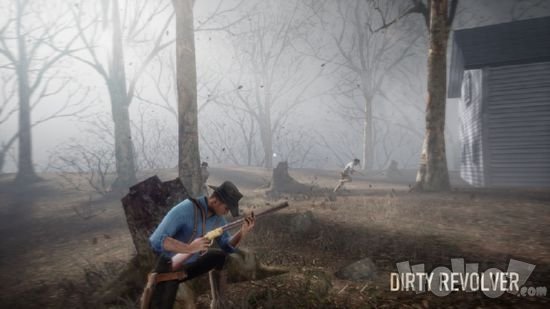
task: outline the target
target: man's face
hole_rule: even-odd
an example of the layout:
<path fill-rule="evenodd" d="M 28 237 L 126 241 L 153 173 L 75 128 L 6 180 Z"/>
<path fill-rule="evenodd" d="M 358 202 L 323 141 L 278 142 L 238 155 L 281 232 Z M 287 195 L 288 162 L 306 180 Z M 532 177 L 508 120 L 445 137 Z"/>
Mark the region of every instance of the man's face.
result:
<path fill-rule="evenodd" d="M 219 199 L 215 198 L 213 203 L 210 204 L 211 208 L 215 214 L 221 216 L 226 215 L 229 211 L 229 207 Z"/>

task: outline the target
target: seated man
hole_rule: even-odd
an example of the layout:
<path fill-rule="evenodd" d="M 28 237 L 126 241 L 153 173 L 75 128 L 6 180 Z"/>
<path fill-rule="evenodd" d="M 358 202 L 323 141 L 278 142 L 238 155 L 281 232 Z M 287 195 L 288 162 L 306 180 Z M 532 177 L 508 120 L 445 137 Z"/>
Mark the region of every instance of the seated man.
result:
<path fill-rule="evenodd" d="M 210 280 L 212 291 L 212 307 L 218 307 L 223 304 L 223 290 L 225 283 L 225 275 L 222 271 L 226 258 L 226 253 L 231 253 L 243 237 L 254 227 L 255 221 L 253 214 L 247 217 L 239 232 L 231 237 L 227 231 L 215 239 L 222 250 L 208 249 L 210 241 L 202 236 L 210 231 L 227 224 L 224 217 L 230 210 L 233 218 L 239 215 L 238 202 L 243 196 L 232 182 L 226 181 L 218 187 L 210 186 L 214 192 L 208 197 L 202 196 L 195 200 L 191 198 L 187 199 L 175 206 L 168 212 L 149 239 L 152 249 L 159 258 L 155 269 L 156 273 L 165 273 L 177 270 L 185 272 L 185 278 L 157 283 L 151 299 L 151 308 L 172 308 L 177 294 L 179 283 L 188 280 L 214 269 L 218 272 L 210 272 Z M 181 256 L 185 257 L 182 262 Z"/>

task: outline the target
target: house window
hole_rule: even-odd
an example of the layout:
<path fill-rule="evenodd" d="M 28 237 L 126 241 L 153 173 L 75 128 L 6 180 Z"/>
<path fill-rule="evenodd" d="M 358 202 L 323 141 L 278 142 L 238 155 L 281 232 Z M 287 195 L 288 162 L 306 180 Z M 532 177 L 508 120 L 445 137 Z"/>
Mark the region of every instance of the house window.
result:
<path fill-rule="evenodd" d="M 471 73 L 469 72 L 465 72 L 464 80 L 463 85 L 463 97 L 466 107 L 470 106 L 471 104 L 472 95 L 471 86 L 472 81 L 471 80 Z"/>

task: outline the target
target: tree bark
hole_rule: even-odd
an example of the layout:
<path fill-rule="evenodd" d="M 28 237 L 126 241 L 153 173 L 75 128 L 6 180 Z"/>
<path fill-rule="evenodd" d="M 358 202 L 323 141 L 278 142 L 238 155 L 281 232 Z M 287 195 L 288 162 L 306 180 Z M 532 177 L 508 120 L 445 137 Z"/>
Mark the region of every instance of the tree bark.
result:
<path fill-rule="evenodd" d="M 18 171 L 15 180 L 16 183 L 26 183 L 38 181 L 39 179 L 35 172 L 32 159 L 32 142 L 31 119 L 31 114 L 30 97 L 31 91 L 29 83 L 28 68 L 28 60 L 26 48 L 26 36 L 21 33 L 22 21 L 22 11 L 21 4 L 17 1 L 17 45 L 19 60 L 16 65 L 16 70 L 18 82 L 19 109 L 18 138 Z"/>
<path fill-rule="evenodd" d="M 419 168 L 416 181 L 416 189 L 428 191 L 441 191 L 448 190 L 450 186 L 445 149 L 445 138 L 444 134 L 445 120 L 446 92 L 446 53 L 448 36 L 450 28 L 447 21 L 447 13 L 448 7 L 447 0 L 431 0 L 429 51 L 428 60 L 428 93 L 426 109 L 426 128 Z"/>
<path fill-rule="evenodd" d="M 112 114 L 114 125 L 115 153 L 117 177 L 112 186 L 115 188 L 122 188 L 130 186 L 136 182 L 136 172 L 134 150 L 131 134 L 129 111 L 129 100 L 127 92 L 126 79 L 122 41 L 122 31 L 121 27 L 118 0 L 114 0 L 112 4 L 113 32 L 112 41 L 113 50 L 112 57 L 109 61 L 110 78 L 108 85 L 111 101 Z"/>
<path fill-rule="evenodd" d="M 264 166 L 269 169 L 273 168 L 273 131 L 271 115 L 272 111 L 271 109 L 273 101 L 271 90 L 272 80 L 269 78 L 264 69 L 264 80 L 270 80 L 269 84 L 266 88 L 264 99 L 263 114 L 261 110 L 259 114 L 263 115 L 263 120 L 260 125 L 262 129 L 261 131 L 262 141 L 264 152 Z"/>
<path fill-rule="evenodd" d="M 5 157 L 8 150 L 7 147 L 6 149 L 2 149 L 0 152 L 0 174 L 3 174 L 3 169 L 5 161 Z"/>
<path fill-rule="evenodd" d="M 182 181 L 184 186 L 189 189 L 191 195 L 199 195 L 202 182 L 200 170 L 200 161 L 198 127 L 197 98 L 196 64 L 195 53 L 193 14 L 193 7 L 194 1 L 190 0 L 173 0 L 176 16 L 176 49 L 177 83 L 178 103 L 179 155 L 178 166 L 179 176 Z"/>
<path fill-rule="evenodd" d="M 270 115 L 266 114 L 262 123 L 260 123 L 261 138 L 264 154 L 264 167 L 271 169 L 273 166 L 273 152 L 272 135 L 273 133 L 271 127 L 271 122 Z"/>

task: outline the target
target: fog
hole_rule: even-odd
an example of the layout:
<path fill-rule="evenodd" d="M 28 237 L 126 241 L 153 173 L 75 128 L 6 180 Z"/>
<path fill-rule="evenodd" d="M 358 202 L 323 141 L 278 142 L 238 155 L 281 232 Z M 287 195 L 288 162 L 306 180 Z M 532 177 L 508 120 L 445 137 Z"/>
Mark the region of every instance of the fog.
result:
<path fill-rule="evenodd" d="M 338 168 L 355 157 L 366 160 L 368 169 L 383 169 L 392 159 L 405 169 L 417 169 L 424 132 L 424 110 L 426 91 L 427 32 L 422 18 L 414 14 L 404 17 L 392 26 L 377 32 L 369 31 L 398 16 L 408 1 L 382 1 L 374 6 L 341 1 L 213 1 L 197 1 L 194 10 L 198 87 L 199 130 L 201 159 L 213 165 L 266 166 L 266 134 L 270 135 L 274 163 L 287 159 L 291 167 Z M 113 57 L 113 19 L 98 1 L 1 1 L 0 35 L 0 73 L 1 77 L 0 142 L 5 159 L 1 172 L 12 173 L 17 170 L 18 94 L 16 67 L 10 58 L 20 59 L 17 36 L 24 36 L 28 54 L 28 71 L 31 82 L 41 79 L 31 94 L 32 162 L 38 172 L 80 168 L 86 169 L 93 165 L 82 162 L 68 166 L 67 161 L 75 162 L 87 152 L 112 172 L 114 164 L 114 136 L 109 91 L 111 75 L 107 74 L 122 59 Z M 177 167 L 177 126 L 175 50 L 175 23 L 171 1 L 120 1 L 119 6 L 126 86 L 135 90 L 129 106 L 133 142 L 139 171 Z M 454 28 L 464 28 L 548 15 L 548 6 L 533 7 L 537 1 L 493 1 L 460 1 Z M 458 108 L 457 100 L 447 100 L 446 136 L 448 164 L 451 170 L 459 167 Z M 365 100 L 372 106 L 371 151 L 365 154 Z M 269 132 L 262 131 L 262 122 L 267 114 L 271 123 Z M 354 28 L 354 20 L 364 28 Z"/>
<path fill-rule="evenodd" d="M 312 308 L 416 307 L 429 308 L 472 307 L 495 308 L 548 307 L 547 288 L 550 284 L 550 189 L 550 1 L 544 0 L 115 0 L 0 0 L 0 275 L 0 308 L 145 308 L 150 291 L 154 305 L 160 297 L 171 303 L 180 282 L 176 307 L 208 308 Z M 477 288 L 456 282 L 454 274 L 478 279 Z"/>

